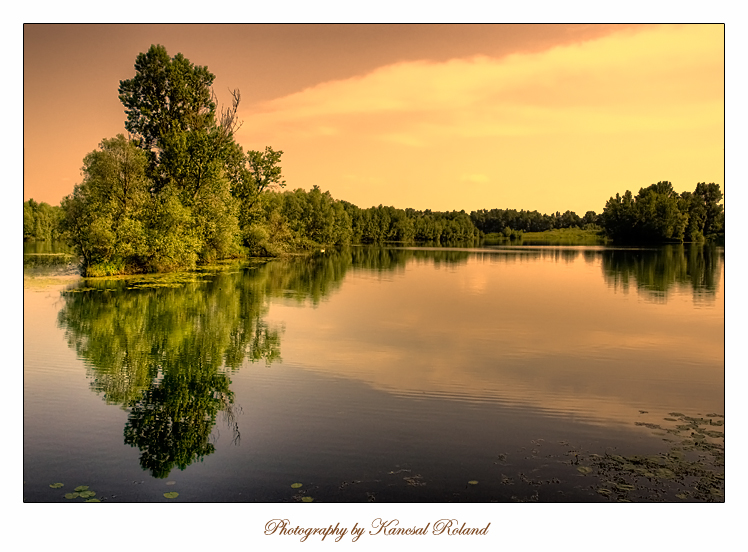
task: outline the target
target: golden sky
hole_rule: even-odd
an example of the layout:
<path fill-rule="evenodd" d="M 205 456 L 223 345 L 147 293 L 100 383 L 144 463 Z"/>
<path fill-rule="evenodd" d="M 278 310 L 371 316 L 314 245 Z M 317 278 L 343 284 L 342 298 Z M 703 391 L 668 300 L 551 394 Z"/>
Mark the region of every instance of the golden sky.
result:
<path fill-rule="evenodd" d="M 171 56 L 181 52 L 195 64 L 206 65 L 217 76 L 214 86 L 221 101 L 228 101 L 228 88 L 241 89 L 240 118 L 245 121 L 236 138 L 247 149 L 261 149 L 268 145 L 284 151 L 282 164 L 288 189 L 319 187 L 362 208 L 380 204 L 434 210 L 512 208 L 544 212 L 602 210 L 610 195 L 669 179 L 677 191 L 692 190 L 698 182 L 717 182 L 724 189 L 724 25 L 25 25 L 24 34 L 24 197 L 56 204 L 80 181 L 82 158 L 103 140 L 124 131 L 125 112 L 116 95 L 119 81 L 133 77 L 135 57 L 155 43 L 163 44 Z"/>

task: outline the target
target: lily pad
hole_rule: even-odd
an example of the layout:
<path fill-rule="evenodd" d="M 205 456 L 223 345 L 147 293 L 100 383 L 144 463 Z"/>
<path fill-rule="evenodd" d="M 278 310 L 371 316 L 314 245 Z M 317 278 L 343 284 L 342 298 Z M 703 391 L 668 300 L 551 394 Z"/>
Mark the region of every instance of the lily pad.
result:
<path fill-rule="evenodd" d="M 656 470 L 655 475 L 660 478 L 670 479 L 675 477 L 675 473 L 671 470 L 667 468 L 660 468 Z"/>
<path fill-rule="evenodd" d="M 71 493 L 66 493 L 64 496 L 64 498 L 68 499 L 72 499 L 77 498 L 81 495 L 77 492 L 73 492 Z"/>
<path fill-rule="evenodd" d="M 291 488 L 292 488 L 296 489 L 301 487 L 304 485 L 301 483 L 293 483 L 292 485 L 291 483 Z"/>
<path fill-rule="evenodd" d="M 473 485 L 477 485 L 478 483 L 478 481 L 476 480 L 472 480 L 468 481 L 468 484 Z"/>
<path fill-rule="evenodd" d="M 593 471 L 592 468 L 591 468 L 587 466 L 580 466 L 576 469 L 581 473 L 584 474 L 588 474 L 592 472 Z"/>
<path fill-rule="evenodd" d="M 308 496 L 303 496 L 301 500 L 303 502 L 312 502 L 314 500 L 313 498 Z"/>
<path fill-rule="evenodd" d="M 82 498 L 90 498 L 96 495 L 97 494 L 93 491 L 83 491 L 79 493 L 79 496 Z"/>
<path fill-rule="evenodd" d="M 89 488 L 89 486 L 79 486 L 74 489 L 74 490 L 78 492 L 85 491 L 87 491 Z"/>
<path fill-rule="evenodd" d="M 100 500 L 95 498 L 92 498 L 85 501 L 86 502 L 97 502 L 95 503 L 101 502 Z"/>
<path fill-rule="evenodd" d="M 178 492 L 168 492 L 163 494 L 164 497 L 170 499 L 175 498 L 180 495 L 179 494 Z"/>
<path fill-rule="evenodd" d="M 49 485 L 50 488 L 54 488 L 55 489 L 63 487 L 65 485 L 62 483 L 54 483 Z"/>

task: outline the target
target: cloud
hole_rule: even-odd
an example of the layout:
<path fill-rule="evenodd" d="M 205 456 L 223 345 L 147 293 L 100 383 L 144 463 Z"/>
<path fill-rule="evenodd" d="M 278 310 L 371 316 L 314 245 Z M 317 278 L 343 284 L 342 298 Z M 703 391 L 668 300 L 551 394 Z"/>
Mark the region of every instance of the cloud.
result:
<path fill-rule="evenodd" d="M 336 196 L 361 206 L 385 204 L 435 209 L 524 208 L 544 212 L 601 210 L 609 196 L 667 178 L 681 191 L 701 181 L 724 182 L 724 26 L 716 25 L 652 26 L 637 30 L 617 31 L 601 38 L 563 45 L 535 53 L 519 53 L 500 58 L 476 57 L 439 62 L 426 60 L 389 65 L 355 78 L 327 82 L 259 105 L 236 139 L 255 150 L 269 144 L 285 152 L 283 168 L 287 181 L 306 188 L 319 184 Z"/>
<path fill-rule="evenodd" d="M 253 130 L 274 129 L 285 134 L 301 133 L 312 137 L 328 135 L 330 127 L 344 135 L 360 135 L 408 146 L 422 146 L 454 137 L 527 136 L 542 134 L 646 131 L 655 129 L 694 128 L 721 123 L 723 116 L 723 26 L 686 25 L 682 26 L 654 26 L 643 31 L 618 32 L 603 38 L 555 48 L 538 53 L 513 55 L 500 59 L 479 57 L 442 62 L 420 61 L 385 66 L 361 77 L 329 82 L 263 104 L 253 119 Z"/>

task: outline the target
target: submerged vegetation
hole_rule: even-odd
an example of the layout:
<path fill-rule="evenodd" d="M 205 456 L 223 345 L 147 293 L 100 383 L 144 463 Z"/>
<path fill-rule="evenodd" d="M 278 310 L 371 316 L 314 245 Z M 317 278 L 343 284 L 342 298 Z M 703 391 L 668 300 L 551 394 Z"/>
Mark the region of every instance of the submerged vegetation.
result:
<path fill-rule="evenodd" d="M 509 209 L 439 212 L 382 206 L 363 209 L 337 198 L 315 185 L 309 190 L 286 191 L 280 164 L 283 152 L 268 146 L 262 151 L 244 151 L 233 136 L 241 124 L 237 117 L 241 94 L 234 89 L 230 106 L 218 108 L 212 86 L 215 76 L 205 67 L 194 65 L 180 53 L 171 58 L 164 47 L 156 44 L 137 56 L 134 77 L 119 82 L 119 96 L 127 116 L 124 133 L 101 141 L 99 148 L 83 158 L 83 181 L 55 207 L 31 199 L 24 203 L 24 241 L 66 240 L 80 259 L 83 276 L 94 276 L 187 270 L 216 260 L 259 256 L 273 257 L 297 251 L 310 251 L 330 245 L 391 242 L 428 242 L 444 244 L 486 239 L 488 244 L 508 241 L 576 243 L 599 243 L 604 237 L 620 242 L 699 241 L 724 238 L 724 215 L 719 184 L 699 183 L 694 191 L 676 194 L 668 181 L 609 199 L 601 215 L 589 210 L 582 218 L 571 211 L 549 215 L 531 211 Z"/>

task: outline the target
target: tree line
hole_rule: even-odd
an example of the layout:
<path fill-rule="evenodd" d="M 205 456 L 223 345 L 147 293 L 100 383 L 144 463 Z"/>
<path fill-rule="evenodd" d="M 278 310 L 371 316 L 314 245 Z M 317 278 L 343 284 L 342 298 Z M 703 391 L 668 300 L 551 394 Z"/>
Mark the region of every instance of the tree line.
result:
<path fill-rule="evenodd" d="M 569 228 L 587 228 L 598 229 L 601 221 L 599 216 L 593 211 L 588 211 L 583 217 L 579 217 L 575 212 L 567 210 L 563 215 L 558 211 L 550 215 L 542 214 L 537 211 L 530 211 L 510 209 L 492 209 L 471 212 L 471 220 L 482 233 L 503 233 L 508 236 L 513 232 L 542 232 L 556 229 Z"/>
<path fill-rule="evenodd" d="M 23 237 L 24 241 L 55 241 L 61 239 L 60 222 L 62 215 L 62 210 L 60 206 L 52 206 L 45 202 L 37 203 L 34 199 L 30 199 L 23 204 Z"/>
<path fill-rule="evenodd" d="M 571 211 L 546 215 L 535 211 L 493 210 L 437 212 L 381 206 L 364 209 L 333 197 L 316 186 L 309 190 L 286 191 L 280 164 L 283 152 L 267 147 L 262 151 L 245 151 L 233 138 L 241 123 L 236 116 L 242 95 L 234 89 L 230 106 L 219 107 L 212 86 L 215 76 L 205 67 L 194 65 L 180 53 L 171 58 L 164 47 L 156 44 L 136 58 L 134 78 L 120 81 L 118 91 L 126 114 L 125 133 L 105 140 L 83 159 L 82 180 L 57 208 L 30 200 L 24 203 L 24 240 L 50 240 L 62 238 L 74 248 L 82 260 L 82 270 L 85 276 L 192 269 L 199 263 L 245 256 L 277 256 L 291 251 L 354 243 L 379 243 L 384 241 L 445 243 L 474 240 L 488 233 L 516 234 L 574 227 L 604 230 L 615 241 L 700 240 L 723 234 L 722 195 L 717 184 L 699 184 L 693 193 L 676 194 L 668 182 L 643 188 L 635 198 L 629 192 L 608 201 L 601 216 L 590 210 L 582 218 Z"/>

